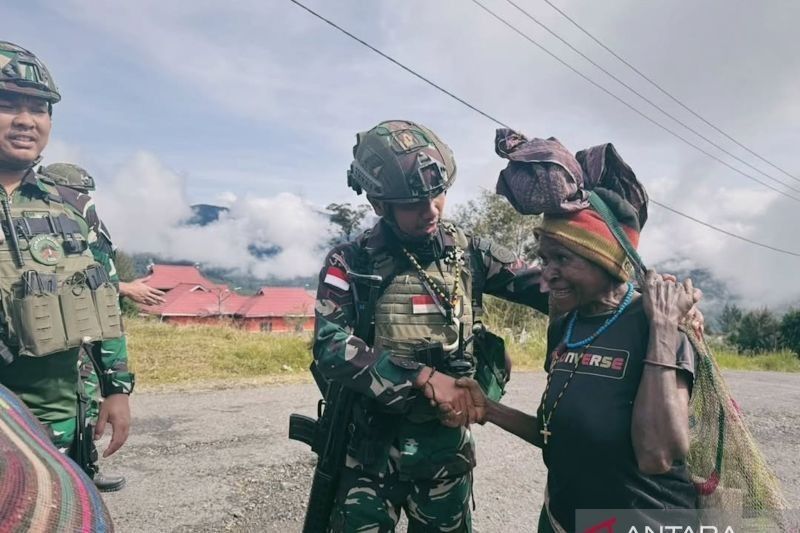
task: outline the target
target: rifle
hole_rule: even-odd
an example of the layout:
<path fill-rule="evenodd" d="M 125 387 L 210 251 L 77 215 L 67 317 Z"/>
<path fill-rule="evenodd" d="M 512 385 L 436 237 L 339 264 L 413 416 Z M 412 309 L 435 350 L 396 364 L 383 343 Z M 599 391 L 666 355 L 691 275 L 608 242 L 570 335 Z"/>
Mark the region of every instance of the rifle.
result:
<path fill-rule="evenodd" d="M 336 496 L 340 476 L 345 463 L 348 446 L 353 429 L 352 424 L 353 407 L 357 394 L 335 381 L 328 381 L 321 374 L 315 363 L 312 363 L 310 370 L 323 395 L 317 406 L 317 419 L 297 414 L 291 414 L 289 422 L 289 438 L 308 444 L 318 457 L 308 501 L 302 533 L 318 533 L 327 531 Z M 374 308 L 382 282 L 382 276 L 358 274 L 348 271 L 348 275 L 352 281 L 357 315 L 357 322 L 354 331 L 355 336 L 367 340 L 371 334 Z M 359 298 L 357 286 L 362 284 L 368 289 L 367 301 Z"/>

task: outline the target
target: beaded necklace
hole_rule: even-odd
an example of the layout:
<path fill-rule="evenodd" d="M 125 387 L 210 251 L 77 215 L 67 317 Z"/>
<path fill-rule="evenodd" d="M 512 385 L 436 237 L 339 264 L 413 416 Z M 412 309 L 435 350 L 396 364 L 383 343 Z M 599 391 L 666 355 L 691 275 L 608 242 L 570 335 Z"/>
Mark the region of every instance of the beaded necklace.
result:
<path fill-rule="evenodd" d="M 588 349 L 591 343 L 611 326 L 631 303 L 634 291 L 632 283 L 628 283 L 627 291 L 622 301 L 614 313 L 590 336 L 580 341 L 574 342 L 570 341 L 576 321 L 577 311 L 573 312 L 564 337 L 556 351 L 556 355 L 551 363 L 546 382 L 546 386 L 541 398 L 542 410 L 542 428 L 539 432 L 543 437 L 544 446 L 548 444 L 548 439 L 553 433 L 548 429 L 554 413 L 560 400 L 564 395 L 579 367 L 582 358 Z M 548 413 L 545 413 L 545 403 L 550 387 L 556 363 L 562 354 L 569 349 L 582 349 L 580 353 L 576 353 L 574 363 L 566 380 Z"/>
<path fill-rule="evenodd" d="M 441 285 L 432 278 L 428 274 L 423 268 L 416 257 L 403 246 L 402 250 L 416 271 L 421 280 L 435 293 L 446 312 L 450 317 L 458 302 L 459 282 L 461 276 L 463 251 L 456 245 L 452 250 L 447 253 L 445 257 L 445 263 L 450 263 L 454 264 L 454 279 L 452 291 L 448 294 L 447 287 Z"/>
<path fill-rule="evenodd" d="M 564 337 L 563 342 L 567 348 L 574 349 L 587 346 L 610 327 L 619 317 L 629 305 L 632 300 L 634 292 L 633 285 L 629 282 L 627 285 L 627 291 L 622 301 L 615 311 L 594 333 L 580 341 L 571 342 L 570 339 L 573 332 L 577 317 L 577 311 L 573 312 Z"/>

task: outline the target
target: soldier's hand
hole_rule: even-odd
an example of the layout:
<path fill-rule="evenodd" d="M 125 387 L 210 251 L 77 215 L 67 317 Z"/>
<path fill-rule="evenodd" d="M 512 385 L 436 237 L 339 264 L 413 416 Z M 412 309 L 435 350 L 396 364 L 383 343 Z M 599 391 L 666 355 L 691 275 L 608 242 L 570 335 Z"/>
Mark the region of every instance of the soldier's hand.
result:
<path fill-rule="evenodd" d="M 422 390 L 433 406 L 437 406 L 440 404 L 449 404 L 453 409 L 453 416 L 457 417 L 461 417 L 462 423 L 457 425 L 467 424 L 476 420 L 477 414 L 469 391 L 457 386 L 454 378 L 442 373 L 434 372 L 428 375 L 422 385 Z"/>
<path fill-rule="evenodd" d="M 447 403 L 441 403 L 437 405 L 440 422 L 444 425 L 451 428 L 455 428 L 467 424 L 466 418 L 463 413 L 458 414 L 451 404 Z"/>
<path fill-rule="evenodd" d="M 127 297 L 137 303 L 144 305 L 156 305 L 164 303 L 164 292 L 147 285 L 140 280 L 135 280 L 131 282 L 120 282 L 119 287 L 119 291 L 122 296 Z"/>
<path fill-rule="evenodd" d="M 129 433 L 131 417 L 128 396 L 127 394 L 112 394 L 102 401 L 94 436 L 95 440 L 101 438 L 105 431 L 106 423 L 110 423 L 112 427 L 112 436 L 111 441 L 103 454 L 103 457 L 108 457 L 117 451 L 126 441 Z"/>

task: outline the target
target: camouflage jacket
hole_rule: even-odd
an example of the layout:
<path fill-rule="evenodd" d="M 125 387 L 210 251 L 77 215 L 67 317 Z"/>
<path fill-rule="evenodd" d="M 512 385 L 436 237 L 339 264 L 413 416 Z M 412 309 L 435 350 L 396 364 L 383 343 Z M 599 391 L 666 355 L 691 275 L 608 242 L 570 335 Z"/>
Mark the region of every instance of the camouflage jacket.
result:
<path fill-rule="evenodd" d="M 390 352 L 373 348 L 364 340 L 353 335 L 356 319 L 354 296 L 346 272 L 350 270 L 358 271 L 355 265 L 365 248 L 375 251 L 391 246 L 392 239 L 387 239 L 388 228 L 380 221 L 374 228 L 357 237 L 354 241 L 337 246 L 328 255 L 320 273 L 316 304 L 313 352 L 317 367 L 326 379 L 338 381 L 349 388 L 394 410 L 402 411 L 412 398 L 413 382 L 420 370 L 420 365 L 411 365 L 407 359 L 394 358 Z M 476 263 L 482 265 L 483 292 L 547 312 L 547 295 L 540 292 L 540 269 L 526 264 L 509 251 L 485 239 L 470 237 L 472 253 L 478 253 L 482 260 Z"/>
<path fill-rule="evenodd" d="M 20 396 L 41 420 L 51 422 L 61 420 L 75 416 L 76 404 L 76 391 L 79 383 L 78 368 L 78 347 L 45 357 L 34 358 L 28 357 L 17 358 L 12 364 L 0 370 L 0 381 Z M 110 249 L 97 239 L 101 225 L 90 197 L 65 187 L 57 186 L 58 191 L 67 210 L 71 212 L 86 236 L 94 259 L 106 269 L 112 281 L 118 281 Z M 100 348 L 101 356 L 98 362 L 102 371 L 99 376 L 104 395 L 131 392 L 133 384 L 133 374 L 128 370 L 126 338 L 122 337 L 103 341 Z M 51 194 L 54 185 L 43 183 L 35 173 L 29 172 L 10 198 L 15 205 L 34 203 Z"/>
<path fill-rule="evenodd" d="M 57 187 L 66 205 L 72 208 L 81 220 L 85 221 L 89 248 L 95 260 L 104 267 L 108 274 L 110 281 L 119 289 L 119 276 L 114 262 L 116 254 L 108 229 L 99 217 L 93 200 L 90 195 L 65 186 L 58 185 Z M 102 342 L 101 349 L 101 362 L 106 376 L 100 378 L 104 395 L 116 393 L 131 393 L 133 386 L 133 375 L 128 368 L 128 354 L 125 336 L 115 339 L 109 339 Z"/>

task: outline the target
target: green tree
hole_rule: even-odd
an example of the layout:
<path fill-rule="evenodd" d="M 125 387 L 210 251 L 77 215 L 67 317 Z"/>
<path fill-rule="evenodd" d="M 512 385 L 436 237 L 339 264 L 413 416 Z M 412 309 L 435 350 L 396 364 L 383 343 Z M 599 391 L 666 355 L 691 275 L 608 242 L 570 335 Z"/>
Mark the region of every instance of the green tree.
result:
<path fill-rule="evenodd" d="M 474 235 L 489 238 L 511 250 L 520 257 L 529 260 L 533 260 L 536 252 L 536 241 L 533 230 L 541 223 L 541 217 L 537 216 L 519 214 L 505 198 L 484 189 L 478 198 L 456 207 L 453 218 L 458 225 Z"/>
<path fill-rule="evenodd" d="M 780 327 L 780 332 L 782 343 L 800 357 L 800 310 L 791 310 L 783 316 Z"/>
<path fill-rule="evenodd" d="M 331 203 L 325 209 L 330 212 L 329 220 L 335 226 L 334 235 L 330 241 L 332 245 L 350 241 L 358 232 L 366 216 L 372 208 L 368 205 L 364 204 L 354 206 L 349 203 Z"/>
<path fill-rule="evenodd" d="M 735 304 L 725 304 L 725 305 L 718 319 L 721 334 L 727 335 L 735 331 L 743 317 L 743 311 Z"/>
<path fill-rule="evenodd" d="M 744 314 L 736 329 L 730 336 L 730 341 L 737 347 L 740 352 L 747 354 L 756 354 L 778 349 L 780 345 L 780 324 L 776 317 L 766 307 Z"/>
<path fill-rule="evenodd" d="M 114 263 L 120 280 L 125 282 L 129 282 L 136 279 L 135 263 L 133 257 L 123 251 L 118 249 L 116 252 L 114 259 Z"/>
<path fill-rule="evenodd" d="M 479 237 L 487 238 L 510 249 L 518 256 L 528 261 L 533 261 L 536 253 L 536 240 L 534 231 L 541 221 L 541 216 L 520 215 L 506 199 L 487 190 L 483 190 L 479 197 L 455 208 L 453 219 L 464 230 Z M 536 312 L 527 307 L 487 295 L 484 299 L 484 306 L 487 322 L 494 331 L 508 330 L 516 336 L 524 332 L 540 331 L 543 318 Z"/>

